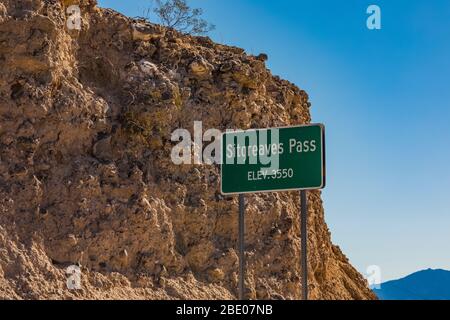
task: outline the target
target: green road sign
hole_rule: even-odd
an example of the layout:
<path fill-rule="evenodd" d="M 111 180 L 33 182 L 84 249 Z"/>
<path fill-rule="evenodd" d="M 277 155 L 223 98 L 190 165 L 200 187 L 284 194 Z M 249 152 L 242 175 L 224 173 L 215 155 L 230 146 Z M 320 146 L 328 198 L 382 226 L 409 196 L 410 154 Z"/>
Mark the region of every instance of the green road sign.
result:
<path fill-rule="evenodd" d="M 224 133 L 222 139 L 221 190 L 223 194 L 234 194 L 296 190 L 322 189 L 325 185 L 325 143 L 324 126 L 320 124 L 311 125 L 240 131 L 232 131 Z"/>

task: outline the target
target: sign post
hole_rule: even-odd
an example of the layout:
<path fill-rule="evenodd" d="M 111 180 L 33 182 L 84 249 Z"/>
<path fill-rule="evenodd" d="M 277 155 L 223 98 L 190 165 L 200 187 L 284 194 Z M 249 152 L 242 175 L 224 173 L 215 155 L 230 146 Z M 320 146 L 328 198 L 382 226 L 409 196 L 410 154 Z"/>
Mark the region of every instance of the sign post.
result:
<path fill-rule="evenodd" d="M 245 255 L 244 240 L 244 194 L 249 193 L 288 191 L 300 190 L 301 261 L 302 279 L 302 299 L 308 300 L 307 275 L 307 190 L 323 189 L 325 185 L 325 133 L 324 126 L 320 124 L 312 124 L 310 125 L 241 131 L 230 131 L 222 134 L 221 175 L 221 192 L 226 195 L 239 194 L 239 300 L 244 298 Z"/>
<path fill-rule="evenodd" d="M 301 216 L 300 220 L 301 226 L 301 260 L 302 282 L 302 300 L 308 300 L 308 278 L 307 255 L 307 213 L 308 209 L 307 198 L 307 191 L 303 189 L 300 193 L 301 203 L 300 202 L 301 210 Z"/>
<path fill-rule="evenodd" d="M 239 300 L 244 300 L 244 294 L 245 290 L 244 286 L 245 268 L 245 215 L 244 217 L 245 211 L 245 199 L 243 194 L 239 194 Z"/>

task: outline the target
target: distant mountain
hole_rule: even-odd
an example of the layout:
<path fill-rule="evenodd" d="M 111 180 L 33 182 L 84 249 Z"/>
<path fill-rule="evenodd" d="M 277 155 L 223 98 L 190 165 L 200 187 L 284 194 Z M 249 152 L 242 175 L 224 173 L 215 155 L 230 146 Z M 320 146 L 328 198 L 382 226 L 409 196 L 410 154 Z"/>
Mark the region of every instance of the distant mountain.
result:
<path fill-rule="evenodd" d="M 414 273 L 404 278 L 387 282 L 382 284 L 380 289 L 375 289 L 373 290 L 381 300 L 450 300 L 450 271 L 438 269 L 438 270 L 429 269 Z"/>

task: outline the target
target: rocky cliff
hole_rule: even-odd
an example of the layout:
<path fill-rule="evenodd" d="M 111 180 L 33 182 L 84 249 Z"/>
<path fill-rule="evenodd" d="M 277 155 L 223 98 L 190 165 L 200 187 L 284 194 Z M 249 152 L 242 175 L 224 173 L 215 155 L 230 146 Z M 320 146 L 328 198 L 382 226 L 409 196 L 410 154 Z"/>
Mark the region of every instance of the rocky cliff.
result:
<path fill-rule="evenodd" d="M 242 49 L 217 44 L 205 37 L 192 37 L 153 24 L 131 19 L 111 10 L 98 8 L 94 0 L 0 0 L 0 298 L 43 299 L 47 298 L 190 299 L 236 298 L 237 276 L 237 197 L 222 197 L 219 188 L 219 167 L 203 165 L 173 165 L 170 156 L 172 147 L 171 134 L 178 127 L 192 130 L 194 121 L 203 121 L 204 128 L 249 128 L 301 124 L 310 122 L 308 95 L 290 83 L 272 75 L 265 66 L 265 56 L 249 56 Z M 248 196 L 246 213 L 247 273 L 246 277 L 247 297 L 253 299 L 300 299 L 299 196 L 297 192 Z M 310 290 L 312 299 L 370 299 L 374 297 L 362 277 L 330 239 L 330 233 L 325 223 L 320 191 L 309 193 L 309 252 Z M 79 264 L 81 271 L 81 290 L 68 290 L 66 286 L 66 267 Z M 67 27 L 66 7 L 76 3 L 81 9 L 81 30 Z"/>

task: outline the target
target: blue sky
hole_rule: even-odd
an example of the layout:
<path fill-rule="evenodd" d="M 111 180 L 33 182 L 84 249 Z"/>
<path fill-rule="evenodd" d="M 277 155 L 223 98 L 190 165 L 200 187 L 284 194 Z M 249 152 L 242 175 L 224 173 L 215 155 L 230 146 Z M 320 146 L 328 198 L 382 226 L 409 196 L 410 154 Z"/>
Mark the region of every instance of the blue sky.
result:
<path fill-rule="evenodd" d="M 214 41 L 242 47 L 252 54 L 267 53 L 269 57 L 268 66 L 273 73 L 291 81 L 309 93 L 312 104 L 313 121 L 325 123 L 327 130 L 327 188 L 323 191 L 326 219 L 332 233 L 335 244 L 339 245 L 355 266 L 363 273 L 369 265 L 380 265 L 383 281 L 398 278 L 423 268 L 450 268 L 450 100 L 450 0 L 398 0 L 392 1 L 338 0 L 190 0 L 191 6 L 204 8 L 207 19 L 216 25 L 216 30 L 210 34 Z M 101 6 L 110 7 L 130 16 L 139 16 L 151 0 L 98 0 Z M 382 12 L 382 30 L 369 31 L 366 26 L 366 9 L 371 4 L 380 5 Z"/>

